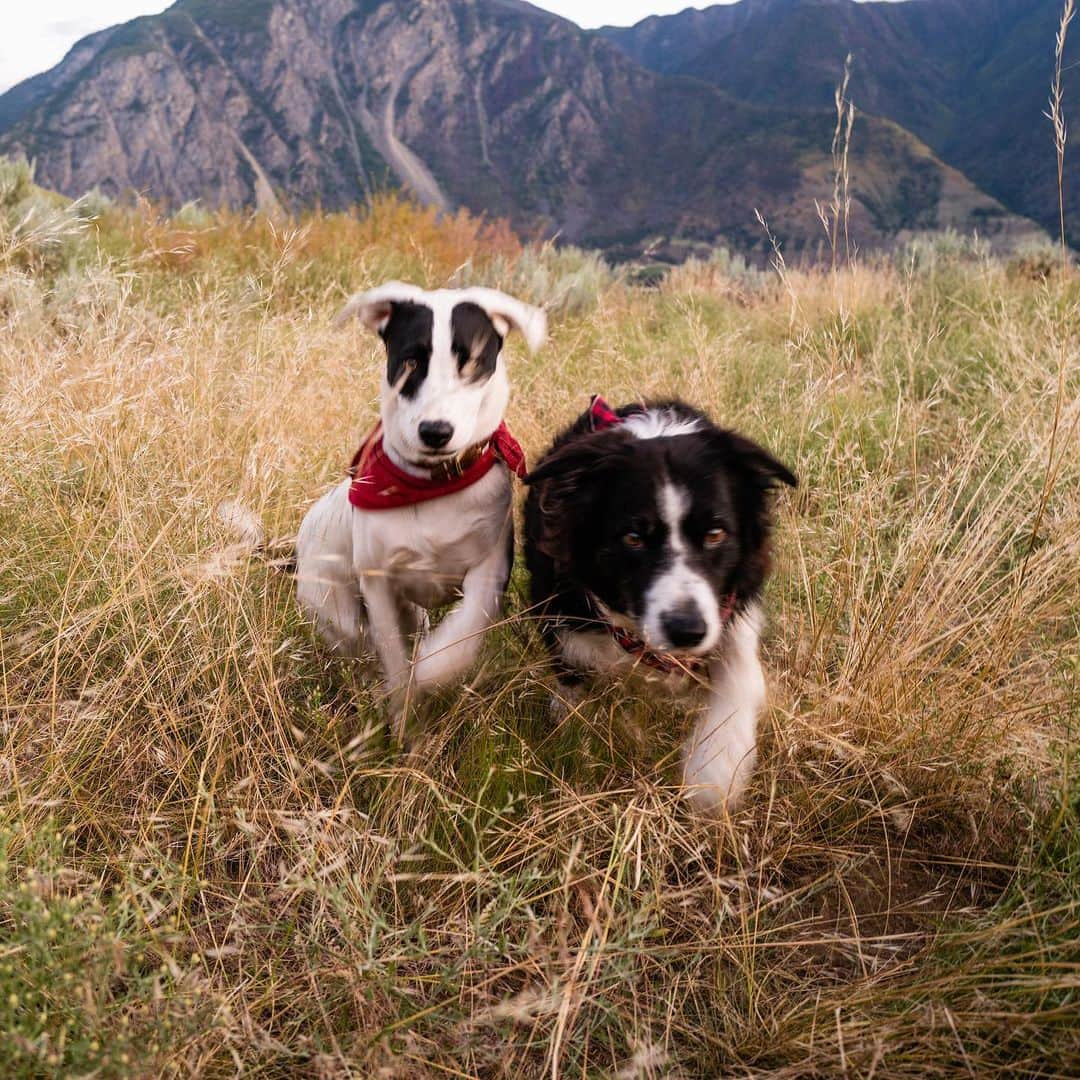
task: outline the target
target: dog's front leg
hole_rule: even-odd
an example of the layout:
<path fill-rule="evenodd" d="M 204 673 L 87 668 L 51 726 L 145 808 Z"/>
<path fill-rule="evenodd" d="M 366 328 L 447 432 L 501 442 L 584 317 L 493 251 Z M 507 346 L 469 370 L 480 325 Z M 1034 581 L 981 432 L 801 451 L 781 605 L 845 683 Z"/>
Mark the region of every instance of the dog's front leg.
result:
<path fill-rule="evenodd" d="M 765 701 L 765 680 L 758 657 L 758 644 L 761 621 L 760 610 L 754 607 L 743 614 L 729 630 L 731 641 L 724 657 L 710 667 L 709 703 L 705 715 L 699 720 L 684 749 L 684 780 L 690 799 L 700 810 L 708 812 L 734 808 L 752 773 L 756 759 L 756 732 L 758 715 Z"/>
<path fill-rule="evenodd" d="M 385 688 L 390 702 L 392 735 L 400 742 L 404 734 L 404 714 L 409 673 L 409 658 L 401 629 L 399 608 L 391 580 L 385 576 L 367 575 L 361 579 L 361 590 L 367 611 L 370 634 L 382 668 Z"/>
<path fill-rule="evenodd" d="M 413 683 L 420 692 L 429 692 L 452 683 L 464 676 L 477 660 L 485 633 L 500 616 L 503 604 L 503 597 L 509 575 L 511 555 L 508 543 L 500 542 L 486 559 L 467 573 L 462 586 L 462 599 L 437 627 L 422 638 L 413 670 Z"/>

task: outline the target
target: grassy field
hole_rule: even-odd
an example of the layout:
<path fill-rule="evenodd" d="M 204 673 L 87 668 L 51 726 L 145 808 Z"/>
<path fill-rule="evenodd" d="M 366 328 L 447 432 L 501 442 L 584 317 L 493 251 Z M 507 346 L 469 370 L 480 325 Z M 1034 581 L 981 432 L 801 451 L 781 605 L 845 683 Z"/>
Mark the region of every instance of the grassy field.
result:
<path fill-rule="evenodd" d="M 762 274 L 722 256 L 676 269 L 659 288 L 636 287 L 582 253 L 524 249 L 503 229 L 380 200 L 367 215 L 278 225 L 186 209 L 176 217 L 111 208 L 95 195 L 70 209 L 32 190 L 26 172 L 3 165 L 0 181 L 0 1073 L 6 1077 L 208 1075 L 363 1077 L 1075 1076 L 1080 1070 L 1080 828 L 1075 748 L 1080 691 L 1080 280 L 1036 259 L 999 263 L 953 237 L 843 270 Z M 765 654 L 771 689 L 759 770 L 744 808 L 718 827 L 693 822 L 680 802 L 675 756 L 686 718 L 612 690 L 557 727 L 548 718 L 546 661 L 523 607 L 525 580 L 515 572 L 510 613 L 472 681 L 414 716 L 417 751 L 404 757 L 388 747 L 372 686 L 323 652 L 293 607 L 290 580 L 251 550 L 220 508 L 235 500 L 285 541 L 312 500 L 338 477 L 375 413 L 381 348 L 361 331 L 333 332 L 329 322 L 346 293 L 387 279 L 500 285 L 552 309 L 552 342 L 535 360 L 513 345 L 511 423 L 532 455 L 598 391 L 615 401 L 676 392 L 765 443 L 799 471 L 802 487 L 781 499 Z"/>

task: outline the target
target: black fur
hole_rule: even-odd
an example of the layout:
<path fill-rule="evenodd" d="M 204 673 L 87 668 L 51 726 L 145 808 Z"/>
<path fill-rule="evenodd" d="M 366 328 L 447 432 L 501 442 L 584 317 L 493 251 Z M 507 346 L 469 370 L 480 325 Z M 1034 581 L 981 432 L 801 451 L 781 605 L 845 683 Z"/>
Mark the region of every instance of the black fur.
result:
<path fill-rule="evenodd" d="M 587 629 L 600 626 L 590 595 L 599 598 L 608 608 L 634 621 L 641 617 L 644 597 L 650 585 L 664 569 L 666 533 L 657 497 L 668 479 L 690 494 L 690 508 L 684 527 L 688 563 L 711 583 L 718 597 L 733 596 L 739 610 L 759 596 L 768 570 L 769 490 L 781 483 L 795 485 L 796 477 L 761 447 L 734 432 L 718 429 L 704 414 L 679 401 L 650 403 L 646 408 L 667 410 L 679 417 L 699 419 L 698 432 L 642 440 L 620 426 L 594 432 L 588 411 L 559 437 L 528 478 L 530 489 L 525 511 L 526 559 L 531 578 L 532 600 L 548 647 L 558 656 L 558 628 Z M 706 534 L 719 527 L 728 535 L 719 545 L 705 546 Z M 627 406 L 617 411 L 622 418 L 641 411 L 641 406 Z"/>
<path fill-rule="evenodd" d="M 406 375 L 399 391 L 403 397 L 411 399 L 415 396 L 427 376 L 432 352 L 432 340 L 434 317 L 432 309 L 426 305 L 409 302 L 396 302 L 391 305 L 391 314 L 381 334 L 387 349 L 387 380 L 393 387 Z"/>
<path fill-rule="evenodd" d="M 458 363 L 459 370 L 469 382 L 481 382 L 491 377 L 495 370 L 503 344 L 503 338 L 499 335 L 487 313 L 479 306 L 470 302 L 456 304 L 451 315 L 452 332 L 452 348 Z"/>

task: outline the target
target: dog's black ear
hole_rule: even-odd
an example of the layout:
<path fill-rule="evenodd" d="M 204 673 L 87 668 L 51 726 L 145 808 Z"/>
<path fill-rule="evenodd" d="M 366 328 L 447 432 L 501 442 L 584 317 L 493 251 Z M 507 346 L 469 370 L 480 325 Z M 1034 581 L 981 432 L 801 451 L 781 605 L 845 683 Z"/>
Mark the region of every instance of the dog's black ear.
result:
<path fill-rule="evenodd" d="M 795 474 L 760 445 L 745 437 L 731 431 L 720 431 L 715 444 L 723 456 L 740 467 L 760 487 L 764 489 L 775 488 L 781 483 L 795 488 L 799 483 Z"/>
<path fill-rule="evenodd" d="M 555 448 L 543 459 L 538 467 L 526 476 L 525 483 L 533 487 L 548 481 L 564 487 L 577 486 L 580 480 L 596 472 L 615 467 L 624 462 L 629 439 L 626 433 L 616 429 L 572 439 L 563 445 Z"/>
<path fill-rule="evenodd" d="M 532 488 L 530 501 L 535 508 L 535 541 L 540 550 L 561 565 L 565 565 L 570 559 L 575 524 L 590 519 L 590 510 L 612 471 L 625 466 L 630 437 L 617 429 L 574 439 L 550 452 L 524 480 Z"/>

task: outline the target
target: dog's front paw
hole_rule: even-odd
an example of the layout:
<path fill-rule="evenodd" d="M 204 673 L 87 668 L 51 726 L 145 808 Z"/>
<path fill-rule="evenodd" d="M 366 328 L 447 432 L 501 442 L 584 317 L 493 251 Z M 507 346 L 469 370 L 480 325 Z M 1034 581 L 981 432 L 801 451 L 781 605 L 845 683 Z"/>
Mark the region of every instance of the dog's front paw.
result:
<path fill-rule="evenodd" d="M 415 693 L 422 695 L 431 694 L 460 681 L 476 663 L 480 640 L 457 643 L 447 647 L 429 637 L 421 640 L 418 650 L 418 655 L 412 666 L 411 680 Z"/>
<path fill-rule="evenodd" d="M 686 797 L 696 811 L 704 814 L 719 815 L 736 809 L 752 775 L 756 756 L 754 748 L 736 757 L 725 750 L 716 751 L 707 744 L 690 742 L 686 747 L 683 770 L 683 781 Z"/>
<path fill-rule="evenodd" d="M 438 654 L 431 654 L 425 655 L 421 653 L 413 663 L 411 675 L 413 684 L 419 692 L 423 693 L 437 690 L 444 678 L 443 664 Z"/>

